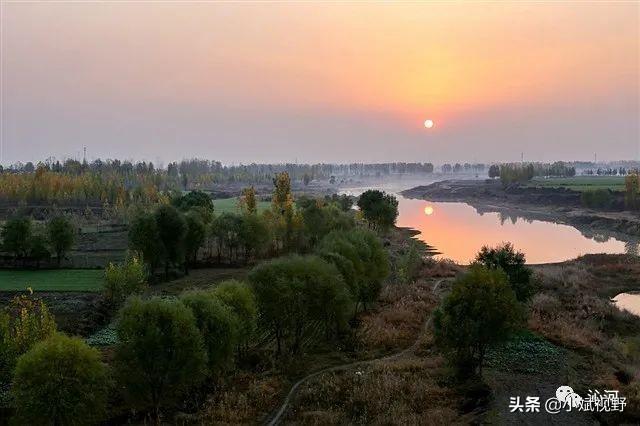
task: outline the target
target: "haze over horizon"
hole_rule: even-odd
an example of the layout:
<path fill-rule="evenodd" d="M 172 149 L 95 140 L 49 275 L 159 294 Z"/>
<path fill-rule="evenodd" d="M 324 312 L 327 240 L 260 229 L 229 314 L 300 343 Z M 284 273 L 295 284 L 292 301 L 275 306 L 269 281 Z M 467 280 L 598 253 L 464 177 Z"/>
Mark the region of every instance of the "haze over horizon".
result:
<path fill-rule="evenodd" d="M 2 164 L 81 156 L 86 145 L 89 158 L 130 158 L 164 162 L 196 157 L 231 163 L 430 161 L 436 163 L 451 161 L 519 161 L 522 151 L 527 161 L 592 160 L 595 152 L 599 160 L 640 159 L 640 2 L 596 3 L 352 3 L 340 4 L 276 3 L 159 3 L 139 2 L 37 3 L 2 2 L 0 20 L 2 132 Z M 426 118 L 436 122 L 431 130 L 422 126 Z"/>

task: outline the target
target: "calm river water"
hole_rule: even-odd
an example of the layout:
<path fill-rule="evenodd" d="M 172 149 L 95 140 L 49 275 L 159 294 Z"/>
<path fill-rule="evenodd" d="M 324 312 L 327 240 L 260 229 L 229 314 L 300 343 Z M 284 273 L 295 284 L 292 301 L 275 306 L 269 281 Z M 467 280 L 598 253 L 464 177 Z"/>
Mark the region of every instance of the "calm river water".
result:
<path fill-rule="evenodd" d="M 475 208 L 465 203 L 435 202 L 405 198 L 397 193 L 401 190 L 410 186 L 387 185 L 379 188 L 396 195 L 399 201 L 399 216 L 397 222 L 397 226 L 410 227 L 422 232 L 418 237 L 442 253 L 439 257 L 451 259 L 462 264 L 468 264 L 483 245 L 496 245 L 502 242 L 511 242 L 515 248 L 525 253 L 528 263 L 546 263 L 559 262 L 575 258 L 579 255 L 593 253 L 622 253 L 638 249 L 637 242 L 633 243 L 621 241 L 598 234 L 597 240 L 584 235 L 574 227 L 538 220 L 532 220 L 502 213 L 492 212 L 479 213 Z M 357 195 L 368 188 L 351 188 L 342 192 Z"/>

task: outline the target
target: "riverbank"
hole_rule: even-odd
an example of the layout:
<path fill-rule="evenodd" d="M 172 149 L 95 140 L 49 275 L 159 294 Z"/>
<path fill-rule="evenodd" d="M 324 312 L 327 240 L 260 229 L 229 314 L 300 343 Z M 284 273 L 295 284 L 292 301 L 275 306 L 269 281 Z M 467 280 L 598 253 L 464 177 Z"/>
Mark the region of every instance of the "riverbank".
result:
<path fill-rule="evenodd" d="M 487 180 L 446 180 L 428 185 L 415 187 L 401 192 L 404 197 L 445 202 L 464 202 L 476 208 L 479 213 L 490 212 L 500 212 L 532 220 L 539 220 L 570 225 L 581 231 L 582 234 L 590 238 L 599 238 L 614 237 L 623 241 L 638 242 L 640 238 L 640 215 L 630 211 L 604 211 L 589 209 L 582 206 L 579 192 L 561 188 L 510 186 L 505 189 L 499 181 Z"/>

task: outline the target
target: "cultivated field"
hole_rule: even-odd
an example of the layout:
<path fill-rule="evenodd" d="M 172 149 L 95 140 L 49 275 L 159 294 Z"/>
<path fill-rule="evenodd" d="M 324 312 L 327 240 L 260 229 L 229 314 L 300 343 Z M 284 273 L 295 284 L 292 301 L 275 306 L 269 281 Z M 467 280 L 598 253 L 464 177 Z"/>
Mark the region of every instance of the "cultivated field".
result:
<path fill-rule="evenodd" d="M 103 285 L 103 276 L 104 272 L 101 270 L 63 269 L 65 270 L 0 270 L 0 291 L 23 291 L 29 286 L 35 291 L 64 291 L 87 292 L 97 292 L 101 290 Z"/>
<path fill-rule="evenodd" d="M 563 178 L 542 178 L 538 177 L 533 179 L 529 184 L 529 186 L 556 188 L 564 188 L 576 191 L 580 191 L 600 189 L 610 189 L 613 191 L 624 191 L 625 189 L 624 176 L 575 176 L 577 177 Z"/>

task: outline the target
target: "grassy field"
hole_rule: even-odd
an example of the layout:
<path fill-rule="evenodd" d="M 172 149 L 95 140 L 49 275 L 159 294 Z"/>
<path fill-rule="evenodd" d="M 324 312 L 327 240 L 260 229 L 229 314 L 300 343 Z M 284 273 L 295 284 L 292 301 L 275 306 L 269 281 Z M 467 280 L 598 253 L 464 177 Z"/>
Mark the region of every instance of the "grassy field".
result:
<path fill-rule="evenodd" d="M 545 187 L 564 188 L 576 191 L 581 191 L 599 189 L 610 189 L 614 191 L 625 191 L 624 176 L 575 176 L 577 177 L 563 178 L 534 178 L 529 184 L 529 186 Z"/>
<path fill-rule="evenodd" d="M 217 199 L 213 201 L 216 214 L 225 213 L 239 213 L 240 211 L 238 204 L 238 198 L 234 197 L 233 198 Z M 260 212 L 269 208 L 271 203 L 267 201 L 258 201 L 258 211 Z"/>
<path fill-rule="evenodd" d="M 20 291 L 30 287 L 35 291 L 65 291 L 96 292 L 101 290 L 103 285 L 103 270 L 66 270 L 24 270 L 20 271 L 12 270 L 0 270 L 0 291 Z"/>

